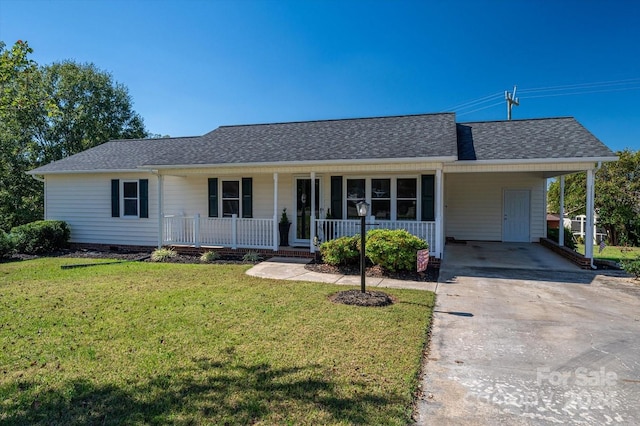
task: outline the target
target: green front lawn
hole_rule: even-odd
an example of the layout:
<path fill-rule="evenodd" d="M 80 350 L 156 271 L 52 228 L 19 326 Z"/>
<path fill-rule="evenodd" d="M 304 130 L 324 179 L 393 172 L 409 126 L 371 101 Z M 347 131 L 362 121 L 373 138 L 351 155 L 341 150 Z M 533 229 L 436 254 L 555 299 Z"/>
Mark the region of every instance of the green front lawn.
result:
<path fill-rule="evenodd" d="M 0 264 L 0 424 L 400 424 L 410 422 L 411 406 L 433 304 L 433 292 L 389 289 L 398 302 L 386 308 L 366 308 L 332 304 L 327 296 L 345 287 L 287 281 L 265 280 L 244 275 L 247 266 L 131 263 L 62 270 L 59 265 L 88 261 L 84 259 L 42 259 Z"/>
<path fill-rule="evenodd" d="M 640 257 L 640 247 L 627 247 L 609 246 L 605 246 L 604 250 L 600 252 L 600 247 L 594 244 L 593 251 L 594 258 L 614 261 L 619 262 L 623 260 L 632 260 Z M 577 253 L 585 254 L 585 244 L 577 244 Z"/>

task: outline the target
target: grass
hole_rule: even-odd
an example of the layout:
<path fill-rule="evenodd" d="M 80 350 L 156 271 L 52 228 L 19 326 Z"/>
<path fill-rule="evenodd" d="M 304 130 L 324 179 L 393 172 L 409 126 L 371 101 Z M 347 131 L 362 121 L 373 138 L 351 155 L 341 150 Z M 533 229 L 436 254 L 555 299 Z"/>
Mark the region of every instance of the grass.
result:
<path fill-rule="evenodd" d="M 626 260 L 632 260 L 640 257 L 640 247 L 606 246 L 601 253 L 598 245 L 594 245 L 593 250 L 594 258 L 619 262 Z M 585 244 L 578 244 L 577 247 L 578 252 L 584 255 L 585 251 Z"/>
<path fill-rule="evenodd" d="M 434 299 L 430 291 L 390 290 L 398 302 L 386 308 L 363 308 L 330 303 L 328 296 L 344 287 L 288 281 L 264 280 L 245 275 L 246 265 L 188 265 L 145 263 L 127 263 L 61 270 L 60 265 L 78 263 L 78 259 L 44 259 L 0 264 L 0 424 L 405 424 L 410 422 L 412 400 Z"/>

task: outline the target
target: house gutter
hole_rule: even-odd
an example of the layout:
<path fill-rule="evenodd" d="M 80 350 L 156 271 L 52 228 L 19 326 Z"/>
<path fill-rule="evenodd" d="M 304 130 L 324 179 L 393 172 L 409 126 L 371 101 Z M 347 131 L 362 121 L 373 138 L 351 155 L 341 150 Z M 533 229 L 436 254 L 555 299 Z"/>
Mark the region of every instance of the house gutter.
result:
<path fill-rule="evenodd" d="M 298 161 L 266 162 L 238 163 L 195 164 L 169 165 L 142 165 L 139 169 L 154 169 L 158 170 L 167 169 L 190 169 L 220 167 L 272 167 L 301 166 L 319 166 L 334 165 L 357 164 L 394 164 L 417 163 L 426 162 L 430 163 L 441 162 L 452 163 L 457 160 L 457 156 L 451 156 L 447 157 L 423 157 L 383 159 L 346 159 L 313 161 Z"/>
<path fill-rule="evenodd" d="M 574 162 L 579 163 L 596 162 L 598 163 L 616 161 L 620 158 L 617 155 L 612 157 L 589 157 L 581 158 L 577 157 L 553 159 L 543 158 L 519 159 L 507 159 L 485 160 L 458 160 L 453 162 L 452 165 L 498 165 L 521 164 L 538 164 L 543 163 L 547 164 L 564 163 L 572 163 Z"/>

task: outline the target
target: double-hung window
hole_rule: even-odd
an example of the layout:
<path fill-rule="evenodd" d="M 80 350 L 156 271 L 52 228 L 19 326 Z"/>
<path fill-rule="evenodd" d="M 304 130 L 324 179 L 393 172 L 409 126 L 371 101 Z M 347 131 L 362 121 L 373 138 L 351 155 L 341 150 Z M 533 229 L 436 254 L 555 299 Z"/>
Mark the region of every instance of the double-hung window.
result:
<path fill-rule="evenodd" d="M 364 199 L 370 203 L 370 214 L 378 220 L 418 220 L 418 196 L 419 192 L 418 179 L 414 177 L 382 178 L 372 177 L 374 178 L 346 178 L 346 211 L 348 219 L 358 219 L 356 203 Z"/>
<path fill-rule="evenodd" d="M 139 200 L 138 181 L 122 181 L 123 208 L 122 217 L 139 217 Z"/>
<path fill-rule="evenodd" d="M 240 182 L 236 180 L 222 180 L 222 207 L 223 217 L 230 217 L 234 214 L 240 216 Z"/>
<path fill-rule="evenodd" d="M 397 189 L 396 192 L 396 214 L 397 220 L 416 220 L 417 216 L 416 210 L 417 208 L 417 179 L 413 178 L 398 178 L 396 182 Z"/>
<path fill-rule="evenodd" d="M 358 202 L 365 199 L 366 189 L 366 183 L 365 179 L 346 179 L 347 192 L 346 190 L 347 198 L 346 202 L 347 212 L 347 219 L 355 219 L 359 218 L 356 205 Z"/>
<path fill-rule="evenodd" d="M 111 217 L 142 218 L 149 218 L 149 190 L 148 179 L 129 180 L 111 179 Z"/>

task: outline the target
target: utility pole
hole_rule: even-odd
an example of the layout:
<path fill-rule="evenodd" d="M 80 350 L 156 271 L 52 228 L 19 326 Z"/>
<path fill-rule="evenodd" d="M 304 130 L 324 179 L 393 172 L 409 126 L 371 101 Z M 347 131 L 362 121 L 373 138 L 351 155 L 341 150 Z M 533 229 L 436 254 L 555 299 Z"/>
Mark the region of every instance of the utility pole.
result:
<path fill-rule="evenodd" d="M 505 91 L 505 99 L 507 102 L 507 120 L 511 120 L 512 114 L 512 109 L 513 105 L 518 106 L 519 106 L 519 102 L 518 98 L 515 97 L 517 87 L 514 84 L 514 89 L 512 94 L 507 91 Z"/>

